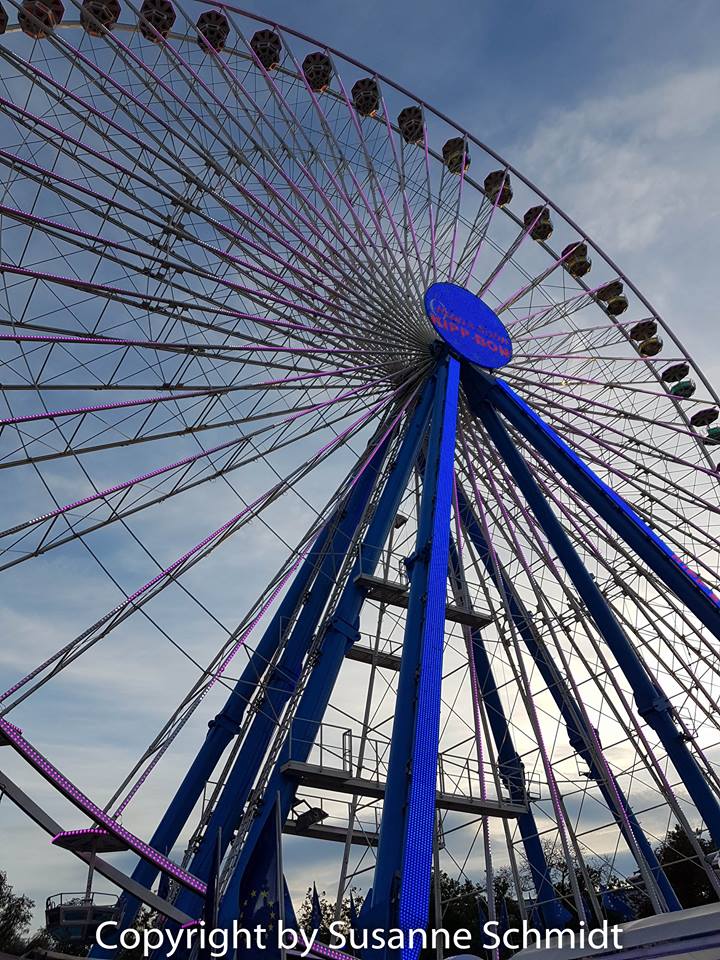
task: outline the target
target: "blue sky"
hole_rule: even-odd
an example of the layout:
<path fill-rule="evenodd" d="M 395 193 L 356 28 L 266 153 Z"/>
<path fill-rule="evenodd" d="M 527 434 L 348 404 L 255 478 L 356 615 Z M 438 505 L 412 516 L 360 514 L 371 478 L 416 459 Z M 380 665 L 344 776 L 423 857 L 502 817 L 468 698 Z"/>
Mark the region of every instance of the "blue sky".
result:
<path fill-rule="evenodd" d="M 590 233 L 639 285 L 695 355 L 707 355 L 706 372 L 717 382 L 720 371 L 714 284 L 720 197 L 715 177 L 720 169 L 720 67 L 717 56 L 720 14 L 717 0 L 680 3 L 661 0 L 610 0 L 602 3 L 532 2 L 411 2 L 404 0 L 355 4 L 325 1 L 299 4 L 269 0 L 244 6 L 336 46 L 403 84 L 466 127 L 529 176 Z M 11 833 L 2 863 L 18 886 L 40 901 L 56 888 L 77 889 L 81 873 L 65 855 L 50 849 L 45 837 L 4 801 L 0 805 L 0 831 Z M 101 748 L 90 737 L 84 747 L 91 767 L 93 751 Z M 17 675 L 17 665 L 11 661 L 7 674 Z M 48 889 L 46 868 L 54 878 Z"/>

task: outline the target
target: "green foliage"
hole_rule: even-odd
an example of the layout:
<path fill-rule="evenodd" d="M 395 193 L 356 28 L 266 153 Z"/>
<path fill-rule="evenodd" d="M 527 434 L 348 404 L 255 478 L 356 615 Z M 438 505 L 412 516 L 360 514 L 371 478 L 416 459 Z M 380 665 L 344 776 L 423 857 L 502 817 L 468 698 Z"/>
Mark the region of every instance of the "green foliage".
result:
<path fill-rule="evenodd" d="M 656 849 L 656 854 L 683 907 L 688 908 L 713 902 L 716 898 L 705 870 L 700 864 L 698 856 L 683 828 L 679 824 L 675 826 Z M 704 856 L 711 853 L 714 847 L 711 841 L 698 836 L 698 842 Z"/>
<path fill-rule="evenodd" d="M 328 926 L 335 920 L 335 904 L 328 899 L 326 893 L 323 891 L 318 893 L 322 921 L 318 936 L 320 942 L 328 944 L 331 938 Z M 347 935 L 350 929 L 350 902 L 351 896 L 354 903 L 355 909 L 358 914 L 362 906 L 364 898 L 355 888 L 351 888 L 350 895 L 344 898 L 339 919 L 343 934 Z M 312 928 L 312 889 L 310 886 L 297 913 L 297 918 L 299 927 L 309 933 Z"/>
<path fill-rule="evenodd" d="M 0 869 L 0 951 L 12 954 L 21 954 L 26 949 L 26 939 L 30 926 L 34 901 L 26 895 L 16 895 L 12 886 L 8 881 L 6 873 Z"/>

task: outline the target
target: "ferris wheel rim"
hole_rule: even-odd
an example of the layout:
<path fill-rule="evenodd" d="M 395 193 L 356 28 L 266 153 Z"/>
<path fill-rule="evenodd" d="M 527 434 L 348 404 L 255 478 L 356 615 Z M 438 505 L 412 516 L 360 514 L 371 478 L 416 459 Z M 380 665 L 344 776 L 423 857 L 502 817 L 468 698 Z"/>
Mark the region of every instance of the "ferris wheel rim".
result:
<path fill-rule="evenodd" d="M 537 187 L 515 168 L 506 162 L 502 157 L 426 103 L 393 82 L 345 55 L 289 28 L 273 23 L 282 32 L 306 41 L 317 44 L 343 61 L 365 70 L 400 93 L 411 98 L 416 103 L 459 133 L 469 142 L 475 145 L 502 164 L 507 173 L 510 173 L 532 190 L 534 194 L 544 200 L 548 208 L 552 210 L 581 237 L 585 239 L 617 276 L 621 277 L 676 344 L 683 358 L 691 360 L 694 369 L 702 379 L 709 394 L 720 404 L 719 398 L 707 381 L 699 367 L 691 358 L 675 335 L 636 287 L 591 238 Z M 272 22 L 258 16 L 221 3 L 212 3 L 211 6 L 235 12 L 244 17 L 266 25 Z M 691 432 L 688 419 L 684 414 L 683 405 L 677 400 L 674 406 L 687 428 L 687 433 L 697 439 L 698 434 Z M 660 382 L 659 367 L 645 359 L 645 366 L 651 370 L 656 380 Z M 190 40 L 194 38 L 189 35 L 170 33 L 170 39 Z M 130 24 L 118 24 L 118 28 L 137 33 L 137 27 Z M 478 183 L 468 176 L 466 181 L 477 191 L 484 192 Z M 520 224 L 520 219 L 510 210 L 502 209 L 516 224 Z M 61 24 L 58 30 L 80 28 L 80 24 Z M 611 322 L 624 332 L 624 325 L 612 317 Z M 437 160 L 441 159 L 437 151 L 433 151 L 426 145 L 429 153 Z M 590 290 L 584 282 L 577 280 L 587 294 Z M 710 462 L 709 452 L 701 446 L 706 459 Z M 557 258 L 551 248 L 546 248 L 546 252 Z M 513 370 L 511 377 L 522 376 L 521 372 L 517 374 Z M 715 470 L 705 470 L 707 474 L 715 474 Z M 389 118 L 383 117 L 386 121 L 390 125 Z"/>
<path fill-rule="evenodd" d="M 503 169 L 514 176 L 534 193 L 588 244 L 635 295 L 675 344 L 683 358 L 688 359 L 714 403 L 720 406 L 720 394 L 714 387 L 700 366 L 671 327 L 640 289 L 609 254 L 562 208 L 530 178 L 496 151 L 431 103 L 372 67 L 317 38 L 272 19 L 219 0 L 201 0 L 206 7 L 238 14 L 245 19 L 277 29 L 298 40 L 317 45 L 331 55 L 369 74 L 411 100 L 502 165 Z M 689 420 L 678 398 L 671 397 L 677 416 L 692 434 Z M 644 365 L 658 384 L 662 385 L 659 368 L 650 357 L 643 357 Z M 695 432 L 700 453 L 714 473 L 716 468 L 709 451 Z M 160 41 L 165 45 L 170 39 L 186 41 L 194 39 L 193 34 L 173 31 Z M 55 30 L 83 30 L 80 20 L 59 23 Z M 119 21 L 114 28 L 131 33 L 138 33 L 138 25 Z M 616 317 L 610 317 L 611 323 L 631 342 L 622 322 Z M 512 210 L 502 206 L 502 212 L 520 226 L 521 220 Z M 248 59 L 248 52 L 227 48 L 225 53 Z M 468 182 L 479 192 L 484 192 L 479 183 L 467 175 Z M 543 240 L 539 244 L 550 256 L 557 256 Z M 574 280 L 587 293 L 590 289 L 581 277 Z M 5 33 L 21 32 L 20 25 L 9 25 Z M 438 152 L 428 146 L 428 150 L 435 160 L 443 160 Z M 387 118 L 387 122 L 397 133 L 397 126 Z M 297 72 L 280 67 L 296 78 Z M 19 10 L 19 0 L 9 0 Z M 189 27 L 193 21 L 185 14 Z M 79 8 L 78 0 L 71 1 Z M 338 95 L 334 90 L 328 90 L 332 94 Z"/>

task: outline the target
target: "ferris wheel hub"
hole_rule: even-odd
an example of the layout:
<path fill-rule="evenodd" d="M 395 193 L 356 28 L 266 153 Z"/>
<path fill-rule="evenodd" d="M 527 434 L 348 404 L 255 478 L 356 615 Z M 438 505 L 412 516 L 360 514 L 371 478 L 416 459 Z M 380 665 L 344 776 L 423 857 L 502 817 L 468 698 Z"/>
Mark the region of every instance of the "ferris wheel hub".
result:
<path fill-rule="evenodd" d="M 426 313 L 434 328 L 442 339 L 460 358 L 489 369 L 497 369 L 509 363 L 512 358 L 512 343 L 507 330 L 495 312 L 481 299 L 466 288 L 449 282 L 434 283 L 427 289 L 424 299 Z"/>

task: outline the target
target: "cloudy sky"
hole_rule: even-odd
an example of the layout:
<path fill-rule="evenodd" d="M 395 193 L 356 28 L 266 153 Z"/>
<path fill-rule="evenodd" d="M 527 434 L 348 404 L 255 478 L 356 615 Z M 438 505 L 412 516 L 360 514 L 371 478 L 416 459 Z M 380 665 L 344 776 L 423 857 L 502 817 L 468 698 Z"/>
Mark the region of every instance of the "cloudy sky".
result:
<path fill-rule="evenodd" d="M 720 193 L 716 179 L 720 168 L 720 69 L 716 45 L 720 30 L 720 5 L 714 0 L 606 0 L 602 3 L 521 0 L 514 5 L 488 0 L 445 0 L 366 0 L 362 3 L 311 0 L 302 4 L 268 0 L 244 6 L 323 40 L 388 75 L 466 127 L 536 182 L 615 259 L 663 315 L 693 355 L 703 357 L 706 371 L 717 384 L 720 374 L 716 290 Z M 49 892 L 45 871 L 52 871 L 54 888 L 78 889 L 81 873 L 63 854 L 50 849 L 46 839 L 4 800 L 0 804 L 0 829 L 3 839 L 0 867 L 7 868 L 15 885 L 41 902 Z M 2 663 L 2 674 L 14 678 L 35 635 L 31 624 L 14 622 L 10 603 L 5 611 L 24 656 L 9 655 Z M 95 745 L 90 728 L 82 748 L 91 767 Z M 143 680 L 116 678 L 136 694 Z M 251 578 L 253 573 L 239 557 L 237 574 Z M 153 690 L 140 687 L 141 694 L 151 699 Z"/>

